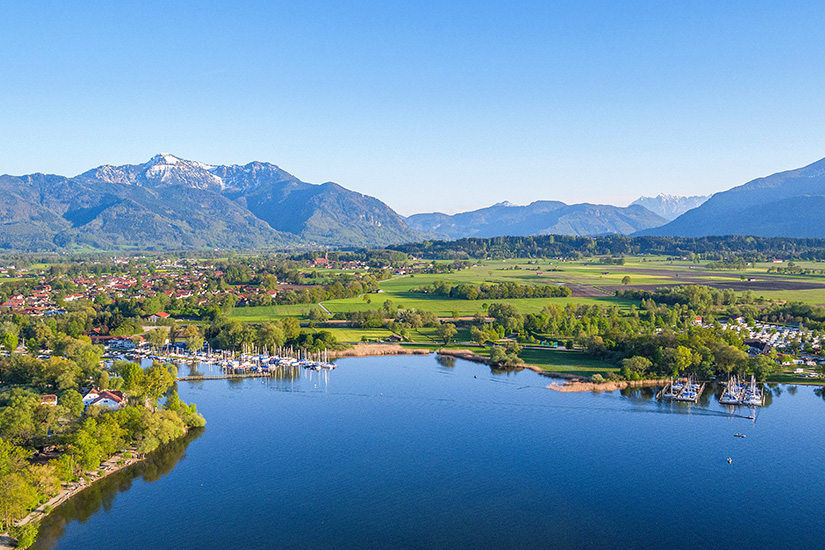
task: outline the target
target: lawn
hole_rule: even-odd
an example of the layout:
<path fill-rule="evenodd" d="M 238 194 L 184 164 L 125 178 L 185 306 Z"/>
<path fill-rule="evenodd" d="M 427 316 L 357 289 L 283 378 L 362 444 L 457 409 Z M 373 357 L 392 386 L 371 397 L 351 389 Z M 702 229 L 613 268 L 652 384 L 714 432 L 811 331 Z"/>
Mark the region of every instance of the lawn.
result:
<path fill-rule="evenodd" d="M 597 373 L 604 375 L 610 372 L 618 372 L 618 368 L 612 364 L 592 357 L 582 352 L 550 349 L 545 350 L 539 349 L 524 349 L 519 356 L 528 364 L 535 365 L 548 372 L 560 372 L 589 377 Z"/>

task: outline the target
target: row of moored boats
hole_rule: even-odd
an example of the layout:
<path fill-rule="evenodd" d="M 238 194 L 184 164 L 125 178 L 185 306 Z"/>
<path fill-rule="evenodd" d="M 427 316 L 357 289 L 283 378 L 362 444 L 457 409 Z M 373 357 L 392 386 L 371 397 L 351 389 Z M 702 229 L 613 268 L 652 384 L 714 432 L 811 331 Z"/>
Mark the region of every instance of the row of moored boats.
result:
<path fill-rule="evenodd" d="M 764 403 L 764 392 L 759 387 L 753 375 L 748 383 L 735 375 L 731 375 L 730 379 L 725 385 L 725 389 L 720 399 L 720 403 L 727 405 L 762 406 Z"/>

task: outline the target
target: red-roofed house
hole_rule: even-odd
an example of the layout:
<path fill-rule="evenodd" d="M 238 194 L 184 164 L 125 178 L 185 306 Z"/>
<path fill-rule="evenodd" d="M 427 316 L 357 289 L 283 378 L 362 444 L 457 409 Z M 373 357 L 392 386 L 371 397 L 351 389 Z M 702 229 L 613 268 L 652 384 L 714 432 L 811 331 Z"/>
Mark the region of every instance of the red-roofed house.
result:
<path fill-rule="evenodd" d="M 152 322 L 156 322 L 161 319 L 166 319 L 170 318 L 170 314 L 163 312 L 157 312 L 157 313 L 150 316 L 149 316 L 148 320 Z"/>

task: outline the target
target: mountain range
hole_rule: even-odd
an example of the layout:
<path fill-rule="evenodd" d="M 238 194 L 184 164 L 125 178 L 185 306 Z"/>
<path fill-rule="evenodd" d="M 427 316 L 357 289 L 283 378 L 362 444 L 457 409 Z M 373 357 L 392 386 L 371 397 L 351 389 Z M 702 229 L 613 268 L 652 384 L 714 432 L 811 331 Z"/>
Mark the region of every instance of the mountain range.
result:
<path fill-rule="evenodd" d="M 332 182 L 318 185 L 303 182 L 273 164 L 253 162 L 246 165 L 216 166 L 181 159 L 170 154 L 159 154 L 143 164 L 118 166 L 104 165 L 71 178 L 52 175 L 0 176 L 0 248 L 17 250 L 94 249 L 173 249 L 282 247 L 301 243 L 334 246 L 375 246 L 420 240 L 423 236 L 410 229 L 401 217 L 380 200 L 346 189 Z"/>
<path fill-rule="evenodd" d="M 825 238 L 825 225 L 821 214 L 825 211 L 825 158 L 802 168 L 781 172 L 754 180 L 726 191 L 717 193 L 701 205 L 686 212 L 674 220 L 662 226 L 638 231 L 638 235 L 698 237 L 713 235 L 753 235 L 769 237 Z"/>
<path fill-rule="evenodd" d="M 537 201 L 525 206 L 518 206 L 505 202 L 478 210 L 450 215 L 439 213 L 416 214 L 406 218 L 407 224 L 414 229 L 452 239 L 467 237 L 486 237 L 551 234 L 589 236 L 616 233 L 627 234 L 667 223 L 666 219 L 639 205 L 624 207 L 583 203 L 570 205 L 557 201 Z"/>
<path fill-rule="evenodd" d="M 143 164 L 98 167 L 74 177 L 41 174 L 0 176 L 0 249 L 20 251 L 95 250 L 131 249 L 158 250 L 221 248 L 284 248 L 297 245 L 344 247 L 376 247 L 435 238 L 485 237 L 554 234 L 589 236 L 613 234 L 676 236 L 740 235 L 825 238 L 821 214 L 825 207 L 825 158 L 804 168 L 774 174 L 710 196 L 678 197 L 672 196 L 642 197 L 628 207 L 537 201 L 525 206 L 501 203 L 474 211 L 450 215 L 441 213 L 415 214 L 404 219 L 380 200 L 350 190 L 331 182 L 318 185 L 304 182 L 275 165 L 257 161 L 244 165 L 210 165 L 160 153 Z"/>

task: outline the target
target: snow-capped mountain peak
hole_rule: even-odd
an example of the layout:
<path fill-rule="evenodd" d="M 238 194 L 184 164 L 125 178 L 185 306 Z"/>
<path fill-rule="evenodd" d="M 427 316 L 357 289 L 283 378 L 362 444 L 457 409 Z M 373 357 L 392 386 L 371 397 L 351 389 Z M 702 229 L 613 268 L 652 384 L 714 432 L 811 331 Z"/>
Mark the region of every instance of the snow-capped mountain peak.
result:
<path fill-rule="evenodd" d="M 640 205 L 661 216 L 669 220 L 673 220 L 688 210 L 698 207 L 711 197 L 709 196 L 680 196 L 661 193 L 655 197 L 640 197 L 630 205 Z"/>

